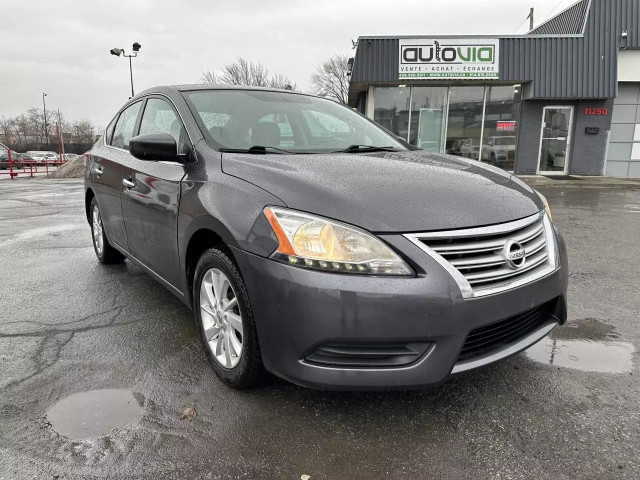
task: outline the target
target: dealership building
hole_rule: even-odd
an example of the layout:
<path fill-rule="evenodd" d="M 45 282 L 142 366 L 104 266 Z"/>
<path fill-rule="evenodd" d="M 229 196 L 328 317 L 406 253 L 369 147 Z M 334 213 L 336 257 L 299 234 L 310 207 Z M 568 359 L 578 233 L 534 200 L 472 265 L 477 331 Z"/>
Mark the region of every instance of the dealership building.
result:
<path fill-rule="evenodd" d="M 581 0 L 524 35 L 474 36 L 359 36 L 350 74 L 349 104 L 407 141 L 426 150 L 464 156 L 492 164 L 519 174 L 568 175 L 606 175 L 623 178 L 640 178 L 640 0 Z"/>

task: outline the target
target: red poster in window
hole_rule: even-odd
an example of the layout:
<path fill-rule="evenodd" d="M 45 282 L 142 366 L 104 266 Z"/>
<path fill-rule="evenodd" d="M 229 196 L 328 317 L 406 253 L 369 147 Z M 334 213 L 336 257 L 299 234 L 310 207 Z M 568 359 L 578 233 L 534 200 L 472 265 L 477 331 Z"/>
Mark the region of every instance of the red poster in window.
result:
<path fill-rule="evenodd" d="M 515 132 L 516 122 L 517 121 L 498 121 L 497 124 L 497 131 L 504 132 Z"/>

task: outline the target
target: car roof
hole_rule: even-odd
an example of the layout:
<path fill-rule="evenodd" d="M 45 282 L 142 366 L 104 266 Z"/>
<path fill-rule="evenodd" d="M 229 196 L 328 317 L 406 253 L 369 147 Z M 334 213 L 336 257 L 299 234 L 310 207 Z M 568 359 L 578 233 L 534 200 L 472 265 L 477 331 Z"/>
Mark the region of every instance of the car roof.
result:
<path fill-rule="evenodd" d="M 167 85 L 150 88 L 136 95 L 136 97 L 139 97 L 155 93 L 181 92 L 199 90 L 229 90 L 252 91 L 277 92 L 281 93 L 302 95 L 320 98 L 316 95 L 293 90 L 289 90 L 267 87 L 237 85 L 215 84 L 182 84 L 180 85 Z"/>

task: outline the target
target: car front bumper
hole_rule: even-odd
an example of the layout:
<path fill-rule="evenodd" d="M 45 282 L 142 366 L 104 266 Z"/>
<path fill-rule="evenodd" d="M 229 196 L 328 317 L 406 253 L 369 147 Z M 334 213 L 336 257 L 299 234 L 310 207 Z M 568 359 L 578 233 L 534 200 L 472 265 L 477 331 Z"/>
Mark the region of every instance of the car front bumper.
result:
<path fill-rule="evenodd" d="M 515 354 L 540 340 L 556 325 L 566 322 L 567 259 L 565 243 L 556 230 L 558 268 L 548 275 L 526 285 L 496 294 L 473 298 L 463 298 L 456 283 L 444 268 L 401 235 L 381 236 L 403 253 L 424 273 L 414 277 L 377 277 L 327 273 L 297 268 L 236 249 L 234 253 L 248 289 L 265 367 L 273 373 L 296 384 L 319 389 L 348 390 L 411 389 L 437 385 L 453 374 L 486 365 Z M 428 345 L 423 355 L 408 365 L 389 367 L 361 367 L 317 365 L 307 359 L 320 346 L 337 343 L 342 344 L 371 344 L 395 342 Z M 547 303 L 553 304 L 553 313 L 533 331 L 480 356 L 459 362 L 459 356 L 468 334 L 473 330 L 514 316 Z"/>

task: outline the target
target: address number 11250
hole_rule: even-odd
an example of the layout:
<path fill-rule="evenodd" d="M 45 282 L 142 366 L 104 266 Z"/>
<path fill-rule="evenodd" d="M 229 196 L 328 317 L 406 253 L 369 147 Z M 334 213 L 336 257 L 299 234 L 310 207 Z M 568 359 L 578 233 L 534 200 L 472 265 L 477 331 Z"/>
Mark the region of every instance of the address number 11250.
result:
<path fill-rule="evenodd" d="M 585 115 L 598 116 L 604 116 L 608 114 L 608 109 L 606 108 L 585 108 L 584 111 Z"/>

